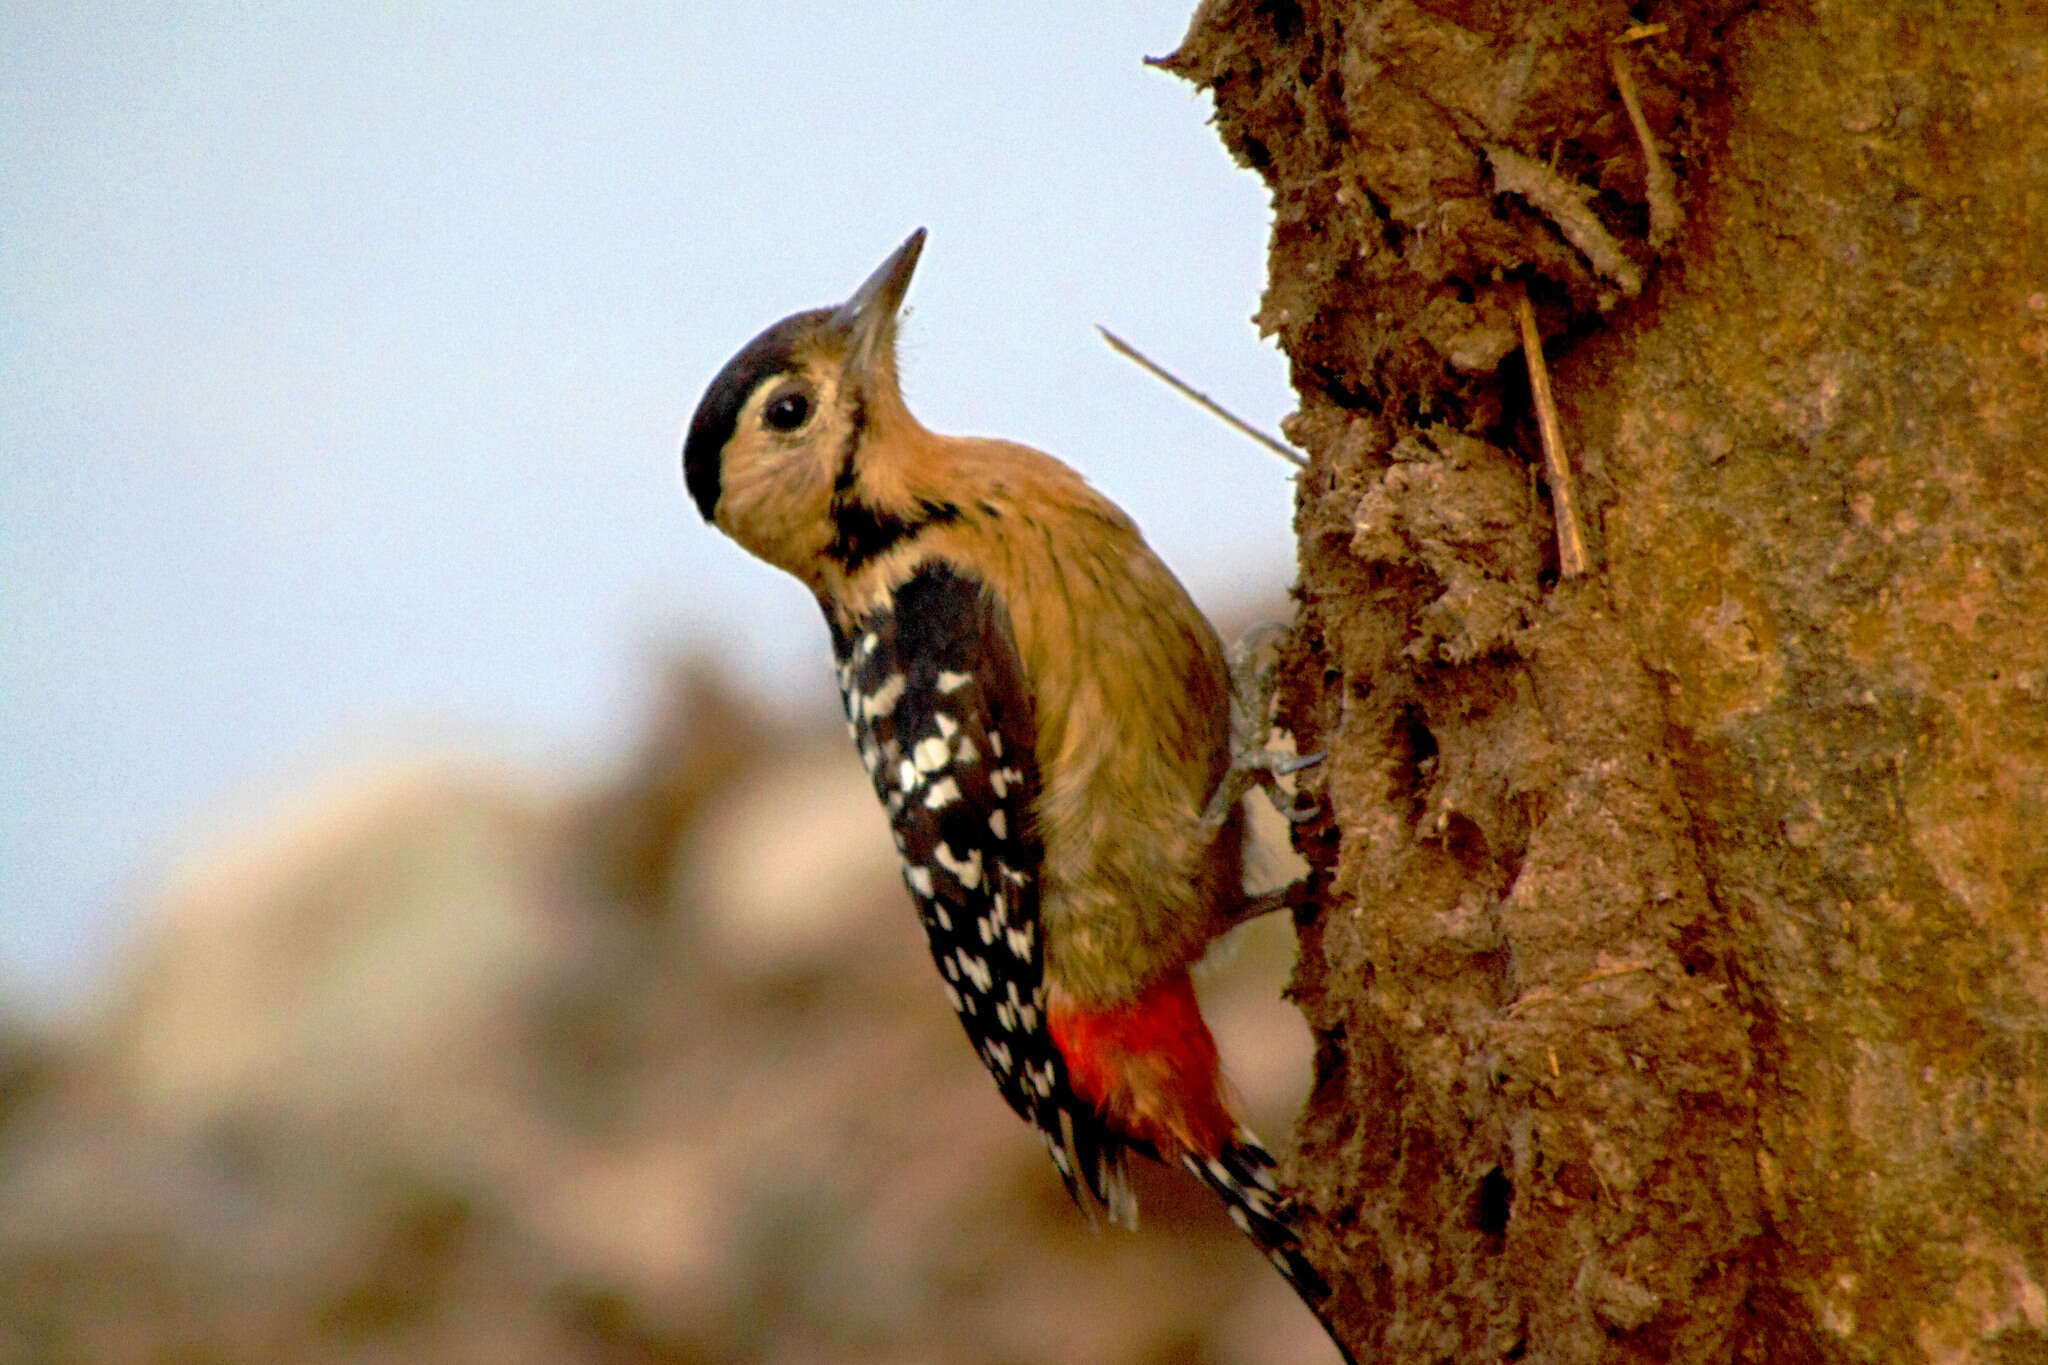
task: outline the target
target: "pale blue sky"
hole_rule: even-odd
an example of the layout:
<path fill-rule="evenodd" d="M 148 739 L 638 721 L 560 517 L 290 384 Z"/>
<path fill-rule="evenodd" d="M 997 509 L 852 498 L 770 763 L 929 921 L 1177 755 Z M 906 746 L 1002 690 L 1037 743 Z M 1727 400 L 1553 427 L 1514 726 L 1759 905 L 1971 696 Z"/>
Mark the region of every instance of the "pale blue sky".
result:
<path fill-rule="evenodd" d="M 1282 358 L 1249 325 L 1262 283 L 1268 216 L 1263 187 L 1220 150 L 1203 96 L 1140 62 L 1177 44 L 1193 2 L 1019 6 L 460 6 L 0 5 L 0 965 L 0 1002 L 60 1003 L 99 969 L 168 860 L 225 808 L 334 764 L 433 737 L 578 774 L 612 761 L 643 715 L 652 662 L 672 645 L 717 648 L 736 672 L 796 705 L 832 706 L 822 625 L 802 590 L 702 526 L 679 487 L 677 440 L 703 386 L 731 352 L 780 315 L 842 298 L 915 225 L 932 232 L 910 299 L 903 366 L 912 406 L 935 429 L 1016 437 L 1062 455 L 1128 509 L 1208 607 L 1280 591 L 1292 566 L 1289 471 L 1107 351 L 1091 327 L 1106 322 L 1268 429 L 1291 407 Z"/>

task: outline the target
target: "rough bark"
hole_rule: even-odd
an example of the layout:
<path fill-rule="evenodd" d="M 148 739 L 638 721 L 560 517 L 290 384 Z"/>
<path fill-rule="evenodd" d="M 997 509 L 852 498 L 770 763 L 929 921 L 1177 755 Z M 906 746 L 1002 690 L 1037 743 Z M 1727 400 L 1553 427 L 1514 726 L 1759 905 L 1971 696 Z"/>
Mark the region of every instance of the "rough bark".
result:
<path fill-rule="evenodd" d="M 1296 994 L 1322 1045 L 1296 1173 L 1324 1221 L 1320 1252 L 1344 1289 L 1341 1326 L 1363 1360 L 2048 1360 L 2048 417 L 2048 20 L 2022 6 L 1955 4 L 1285 3 L 1208 3 L 1169 66 L 1214 92 L 1223 139 L 1273 190 L 1272 279 L 1259 320 L 1290 354 L 1302 403 L 1289 432 L 1313 457 L 1300 489 L 1301 628 L 1286 665 L 1284 717 L 1304 748 L 1322 749 L 1326 818 L 1300 840 L 1316 871 Z M 1513 311 L 1522 289 L 1536 301 L 1565 429 L 1580 459 L 1595 571 L 1561 579 Z M 1638 137 L 1617 90 L 1617 50 L 1639 91 L 1651 142 Z"/>

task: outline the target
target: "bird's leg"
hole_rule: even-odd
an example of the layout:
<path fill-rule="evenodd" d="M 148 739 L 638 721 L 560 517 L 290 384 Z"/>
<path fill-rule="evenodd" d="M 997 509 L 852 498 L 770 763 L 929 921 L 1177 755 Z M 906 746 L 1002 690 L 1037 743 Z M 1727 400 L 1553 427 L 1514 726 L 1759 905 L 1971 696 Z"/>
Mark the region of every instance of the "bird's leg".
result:
<path fill-rule="evenodd" d="M 1295 824 L 1313 817 L 1314 803 L 1305 804 L 1281 787 L 1277 779 L 1321 762 L 1323 755 L 1301 755 L 1279 752 L 1266 746 L 1272 731 L 1273 694 L 1276 684 L 1271 663 L 1262 657 L 1265 648 L 1289 628 L 1280 622 L 1266 622 L 1247 631 L 1230 650 L 1231 700 L 1231 765 L 1206 804 L 1202 819 L 1211 828 L 1220 828 L 1240 799 L 1255 786 L 1262 788 L 1278 812 Z"/>
<path fill-rule="evenodd" d="M 1247 894 L 1229 916 L 1227 922 L 1232 928 L 1280 910 L 1294 911 L 1309 903 L 1309 882 L 1304 878 L 1285 885 L 1254 894 Z"/>

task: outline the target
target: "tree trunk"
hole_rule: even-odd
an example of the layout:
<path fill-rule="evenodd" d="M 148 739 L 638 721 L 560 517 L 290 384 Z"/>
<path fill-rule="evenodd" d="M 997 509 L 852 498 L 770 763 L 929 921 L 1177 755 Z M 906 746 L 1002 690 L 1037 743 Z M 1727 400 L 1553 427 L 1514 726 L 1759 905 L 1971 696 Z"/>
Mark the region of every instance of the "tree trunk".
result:
<path fill-rule="evenodd" d="M 1323 1219 L 1317 1250 L 1342 1288 L 1339 1326 L 1362 1360 L 2011 1361 L 2048 1359 L 2048 183 L 2048 19 L 2024 4 L 1715 4 L 1226 1 L 1204 5 L 1171 67 L 1214 93 L 1225 142 L 1271 184 L 1276 216 L 1263 324 L 1291 355 L 1301 405 L 1289 433 L 1313 455 L 1299 493 L 1301 628 L 1284 667 L 1284 723 L 1328 760 L 1308 776 L 1327 804 L 1300 840 L 1315 869 L 1297 996 L 1323 1046 L 1294 1174 Z M 1523 291 L 1535 302 L 1593 556 L 1589 574 L 1563 576 L 1516 320 Z M 1640 92 L 1641 133 L 1619 91 Z"/>

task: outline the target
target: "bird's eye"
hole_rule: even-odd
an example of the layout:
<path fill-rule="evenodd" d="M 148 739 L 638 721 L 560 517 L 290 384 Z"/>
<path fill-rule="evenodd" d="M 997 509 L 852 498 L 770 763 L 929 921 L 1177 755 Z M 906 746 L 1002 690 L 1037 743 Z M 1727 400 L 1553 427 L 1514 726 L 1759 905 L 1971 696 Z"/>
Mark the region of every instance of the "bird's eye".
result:
<path fill-rule="evenodd" d="M 812 406 L 809 396 L 801 390 L 790 390 L 777 395 L 770 399 L 764 411 L 764 418 L 769 425 L 779 431 L 788 432 L 796 430 L 806 422 L 811 414 Z"/>

